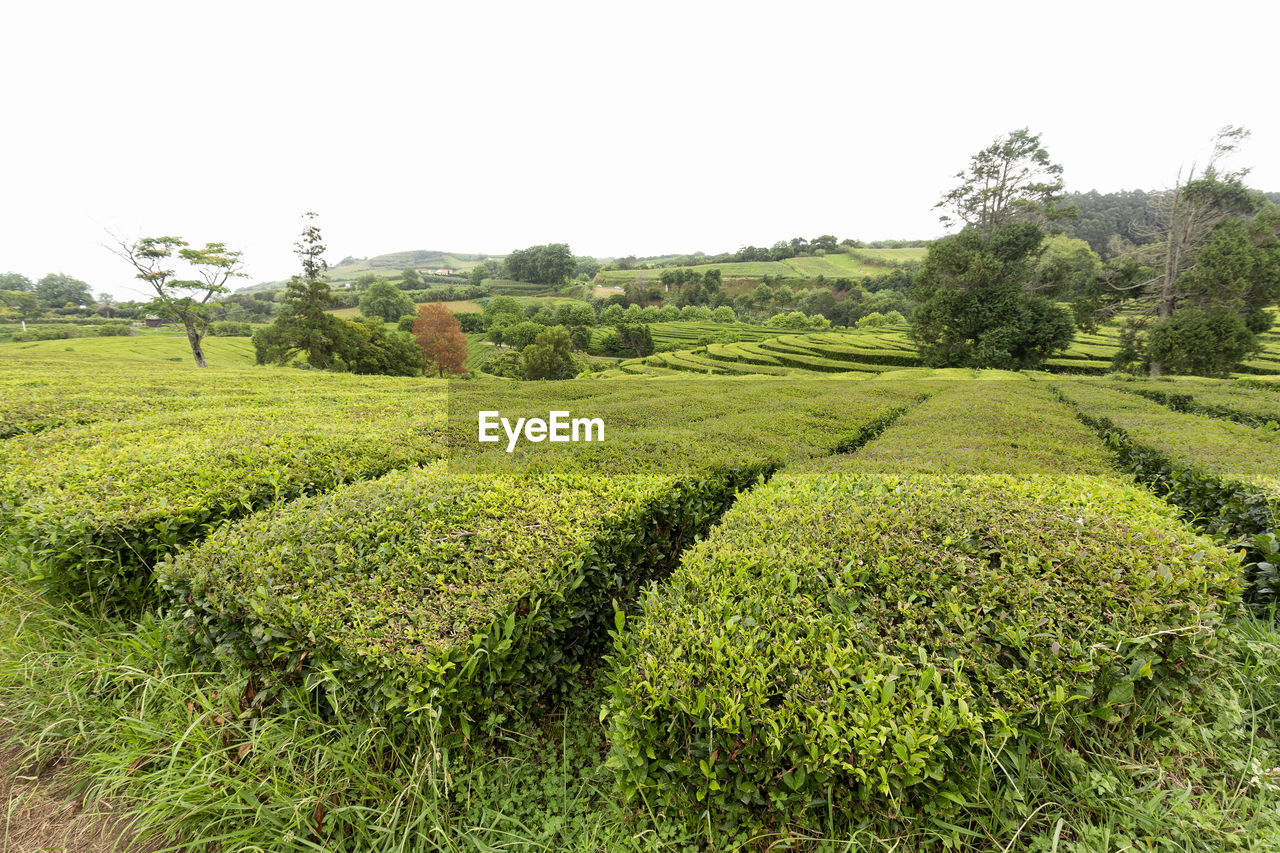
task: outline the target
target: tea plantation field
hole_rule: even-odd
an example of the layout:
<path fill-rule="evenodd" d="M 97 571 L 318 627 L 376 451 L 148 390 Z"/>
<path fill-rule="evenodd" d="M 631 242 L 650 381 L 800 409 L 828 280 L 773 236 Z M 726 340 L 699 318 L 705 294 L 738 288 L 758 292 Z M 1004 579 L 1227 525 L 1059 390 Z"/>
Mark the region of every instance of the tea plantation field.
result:
<path fill-rule="evenodd" d="M 18 781 L 56 770 L 86 813 L 110 809 L 118 835 L 96 849 L 269 850 L 622 850 L 1187 851 L 1280 849 L 1280 635 L 1275 624 L 1280 500 L 1280 388 L 1264 380 L 1124 381 L 1089 374 L 1110 342 L 1086 339 L 1070 355 L 1074 376 L 922 369 L 899 329 L 785 335 L 624 362 L 605 382 L 442 382 L 249 367 L 229 340 L 201 372 L 140 341 L 127 357 L 91 359 L 81 340 L 0 351 L 0 734 Z M 477 443 L 481 410 L 513 420 L 560 410 L 604 420 L 605 441 Z M 21 809 L 11 806 L 1 838 L 26 838 Z"/>

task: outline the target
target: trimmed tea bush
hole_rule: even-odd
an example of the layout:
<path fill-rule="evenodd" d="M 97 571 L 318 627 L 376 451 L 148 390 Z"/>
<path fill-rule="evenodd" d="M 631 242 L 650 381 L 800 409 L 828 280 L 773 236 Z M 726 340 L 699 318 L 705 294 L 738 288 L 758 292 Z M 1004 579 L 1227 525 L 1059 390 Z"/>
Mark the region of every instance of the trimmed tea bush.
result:
<path fill-rule="evenodd" d="M 1248 600 L 1261 609 L 1272 605 L 1280 591 L 1280 549 L 1276 532 L 1280 513 L 1280 482 L 1275 473 L 1280 462 L 1280 447 L 1269 435 L 1248 427 L 1195 414 L 1175 412 L 1142 397 L 1084 382 L 1054 384 L 1086 424 L 1094 427 L 1115 454 L 1121 466 L 1157 494 L 1180 507 L 1196 526 L 1250 551 L 1245 573 Z"/>
<path fill-rule="evenodd" d="M 1086 748 L 1093 738 L 1123 737 L 1143 721 L 1143 700 L 1196 679 L 1223 619 L 1231 616 L 1236 559 L 1181 526 L 1171 509 L 1137 487 L 1092 477 L 870 476 L 856 474 L 856 455 L 829 472 L 783 473 L 736 504 L 710 538 L 691 550 L 666 584 L 643 593 L 639 616 L 617 639 L 609 711 L 614 765 L 626 793 L 702 826 L 795 824 L 825 832 L 857 824 L 862 815 L 927 814 L 939 820 L 1003 778 L 989 759 L 1006 747 L 1053 737 Z"/>
<path fill-rule="evenodd" d="M 365 482 L 259 514 L 222 529 L 160 570 L 163 585 L 185 611 L 187 633 L 201 655 L 226 656 L 249 668 L 260 686 L 303 681 L 329 712 L 371 716 L 388 723 L 436 724 L 446 732 L 498 725 L 505 710 L 524 708 L 551 692 L 598 651 L 613 623 L 613 602 L 632 600 L 640 584 L 670 569 L 683 549 L 731 504 L 737 492 L 767 473 L 763 466 L 751 465 L 680 480 L 658 476 L 609 479 L 585 474 L 502 476 L 449 473 L 440 465 Z"/>
<path fill-rule="evenodd" d="M 418 394 L 418 408 L 388 405 L 390 400 L 333 399 L 244 407 L 208 405 L 186 411 L 153 415 L 122 423 L 107 422 L 8 439 L 0 450 L 0 522 L 7 526 L 21 564 L 45 591 L 89 608 L 133 610 L 149 599 L 151 566 L 167 551 L 200 538 L 220 522 L 250 513 L 268 504 L 429 461 L 443 455 L 443 412 L 438 395 Z"/>

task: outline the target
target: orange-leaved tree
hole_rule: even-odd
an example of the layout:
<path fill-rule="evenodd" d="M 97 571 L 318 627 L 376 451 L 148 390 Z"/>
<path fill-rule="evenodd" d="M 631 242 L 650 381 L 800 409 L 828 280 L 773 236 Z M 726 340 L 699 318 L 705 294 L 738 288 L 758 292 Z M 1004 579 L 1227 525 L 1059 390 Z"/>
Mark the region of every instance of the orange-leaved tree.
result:
<path fill-rule="evenodd" d="M 447 373 L 461 373 L 468 355 L 468 341 L 461 329 L 459 322 L 450 310 L 440 301 L 419 307 L 418 316 L 413 326 L 413 335 L 424 353 L 427 363 L 434 366 L 442 378 Z"/>

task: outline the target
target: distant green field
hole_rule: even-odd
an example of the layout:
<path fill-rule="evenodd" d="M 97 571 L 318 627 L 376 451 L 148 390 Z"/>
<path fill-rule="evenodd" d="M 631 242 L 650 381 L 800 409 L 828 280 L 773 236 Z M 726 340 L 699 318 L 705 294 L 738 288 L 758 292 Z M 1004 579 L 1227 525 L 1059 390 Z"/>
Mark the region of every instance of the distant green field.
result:
<path fill-rule="evenodd" d="M 0 345 L 0 360 L 11 354 L 29 359 L 34 356 L 47 355 L 63 358 L 67 352 L 86 359 L 86 366 L 99 360 L 175 362 L 193 363 L 190 347 L 185 335 L 179 333 L 153 334 L 128 337 L 95 337 L 22 343 L 11 343 Z M 206 337 L 202 345 L 211 367 L 253 365 L 255 360 L 253 345 L 248 337 Z"/>
<path fill-rule="evenodd" d="M 717 268 L 725 279 L 742 278 L 759 279 L 766 275 L 782 278 L 813 278 L 820 275 L 830 279 L 843 277 L 856 278 L 889 273 L 893 268 L 869 265 L 844 253 L 830 255 L 794 258 L 783 261 L 740 262 L 698 265 L 684 268 L 702 273 Z M 657 280 L 662 275 L 663 269 L 646 269 L 642 270 L 608 270 L 597 273 L 596 284 L 617 285 L 638 281 L 645 282 Z M 880 256 L 892 261 L 915 260 L 923 257 L 924 249 L 891 249 L 887 250 L 858 250 L 863 254 Z"/>

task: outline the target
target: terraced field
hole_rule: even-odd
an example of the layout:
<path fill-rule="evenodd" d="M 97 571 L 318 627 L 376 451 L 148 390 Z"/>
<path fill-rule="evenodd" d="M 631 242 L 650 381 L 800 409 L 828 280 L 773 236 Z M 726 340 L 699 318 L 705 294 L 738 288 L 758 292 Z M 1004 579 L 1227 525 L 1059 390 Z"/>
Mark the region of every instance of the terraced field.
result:
<path fill-rule="evenodd" d="M 1280 393 L 1255 381 L 1156 382 L 925 370 L 900 329 L 777 335 L 623 362 L 617 375 L 664 376 L 667 382 L 449 383 L 227 365 L 197 372 L 151 349 L 89 367 L 82 350 L 33 346 L 0 363 L 0 534 L 4 539 L 0 722 L 23 747 L 70 757 L 88 797 L 107 794 L 145 836 L 184 849 L 361 850 L 414 849 L 757 850 L 767 847 L 929 850 L 1266 849 L 1280 840 L 1277 637 L 1272 627 L 1280 450 L 1272 424 Z M 605 422 L 603 442 L 487 444 L 475 440 L 481 410 L 528 420 L 558 408 Z M 1086 339 L 1074 361 L 1090 362 L 1108 344 Z"/>
<path fill-rule="evenodd" d="M 781 278 L 815 278 L 820 275 L 828 279 L 847 278 L 858 278 L 886 274 L 894 268 L 887 264 L 883 266 L 866 263 L 847 254 L 840 253 L 823 256 L 803 257 L 777 261 L 736 262 L 690 266 L 686 267 L 702 274 L 713 269 L 719 269 L 724 279 L 760 279 L 766 275 Z M 658 281 L 662 272 L 661 268 L 635 270 L 602 270 L 596 276 L 595 283 L 602 285 L 616 285 L 637 282 Z M 876 252 L 893 252 L 910 253 L 917 250 L 862 250 L 869 256 L 874 257 Z M 902 255 L 884 254 L 885 258 L 897 262 Z M 917 259 L 908 254 L 906 259 Z M 921 256 L 924 250 L 918 250 Z"/>

